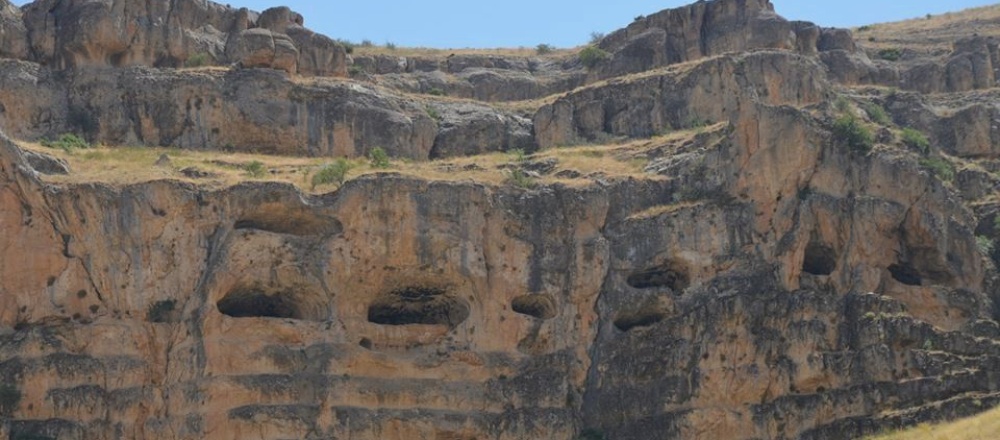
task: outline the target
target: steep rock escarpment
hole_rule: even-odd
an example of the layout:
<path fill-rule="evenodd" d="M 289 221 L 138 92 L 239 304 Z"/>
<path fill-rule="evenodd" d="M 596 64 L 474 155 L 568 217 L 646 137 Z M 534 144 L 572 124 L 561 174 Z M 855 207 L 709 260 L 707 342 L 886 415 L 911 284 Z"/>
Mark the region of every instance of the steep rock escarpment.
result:
<path fill-rule="evenodd" d="M 862 155 L 831 140 L 822 112 L 831 87 L 806 57 L 768 53 L 706 60 L 684 72 L 653 76 L 665 84 L 683 83 L 688 72 L 705 71 L 704 82 L 733 77 L 714 123 L 688 143 L 652 145 L 647 176 L 577 185 L 547 184 L 532 190 L 500 185 L 435 181 L 378 174 L 350 182 L 334 193 L 313 197 L 288 186 L 256 183 L 215 191 L 168 181 L 125 186 L 53 185 L 40 181 L 14 145 L 4 140 L 2 160 L 5 252 L 31 258 L 0 258 L 3 295 L 0 379 L 20 393 L 2 426 L 5 435 L 85 439 L 126 438 L 246 438 L 563 438 L 594 432 L 616 439 L 645 439 L 652 433 L 670 438 L 842 438 L 921 421 L 968 414 L 1000 400 L 994 299 L 987 292 L 987 269 L 973 234 L 977 221 L 948 188 L 903 152 L 886 149 Z M 781 66 L 798 73 L 784 85 L 761 66 Z M 591 98 L 612 108 L 616 93 Z"/>
<path fill-rule="evenodd" d="M 890 85 L 901 78 L 899 66 L 870 59 L 848 32 L 781 20 L 767 1 L 715 0 L 647 17 L 601 42 L 614 54 L 589 73 L 574 65 L 477 56 L 436 60 L 372 58 L 383 83 L 289 75 L 339 63 L 302 43 L 301 16 L 281 7 L 259 15 L 202 2 L 150 2 L 127 12 L 115 1 L 40 2 L 22 8 L 0 7 L 0 38 L 14 54 L 25 41 L 38 62 L 0 59 L 0 124 L 14 137 L 34 139 L 73 131 L 103 142 L 319 156 L 362 156 L 380 146 L 399 158 L 424 159 L 625 139 L 625 145 L 592 145 L 581 152 L 596 160 L 614 154 L 643 167 L 642 173 L 572 172 L 543 177 L 546 168 L 578 166 L 515 157 L 497 169 L 508 181 L 373 171 L 324 194 L 310 194 L 288 184 L 254 181 L 219 189 L 171 180 L 118 185 L 74 182 L 73 168 L 0 137 L 0 437 L 72 439 L 522 439 L 527 438 L 844 439 L 923 422 L 969 415 L 1000 404 L 1000 285 L 988 240 L 997 238 L 995 92 L 972 56 L 969 81 L 945 80 L 965 91 L 928 96 L 856 85 Z M 462 89 L 479 100 L 520 99 L 561 87 L 509 91 L 503 76 L 515 70 L 531 85 L 534 70 L 590 84 L 540 103 L 531 120 L 477 101 L 411 95 L 428 87 L 465 87 L 447 74 L 496 76 L 499 85 Z M 168 7 L 197 12 L 177 26 L 227 34 L 224 46 L 212 37 L 116 26 Z M 245 69 L 158 70 L 178 63 L 200 42 L 241 59 Z M 142 45 L 114 46 L 92 36 L 122 28 Z M 928 136 L 926 148 L 895 139 L 904 127 L 920 127 Z M 649 55 L 630 42 L 670 47 L 651 63 L 615 61 Z M 49 34 L 44 20 L 111 11 L 113 16 L 63 22 Z M 871 127 L 871 139 L 843 133 L 847 127 Z M 19 13 L 29 34 L 18 38 Z M 947 181 L 952 162 L 964 165 Z"/>
<path fill-rule="evenodd" d="M 11 38 L 27 40 L 31 50 L 10 52 L 12 57 L 41 63 L 58 69 L 87 67 L 134 66 L 180 67 L 199 56 L 199 63 L 223 64 L 238 63 L 248 67 L 266 67 L 312 75 L 328 75 L 345 76 L 347 71 L 346 51 L 343 46 L 326 37 L 304 29 L 302 16 L 284 8 L 276 8 L 258 14 L 245 8 L 237 9 L 202 0 L 157 1 L 140 3 L 121 0 L 110 1 L 96 0 L 67 2 L 56 0 L 40 0 L 25 5 L 19 13 L 3 14 L 22 21 L 21 27 L 11 26 Z"/>
<path fill-rule="evenodd" d="M 224 71 L 182 71 L 141 68 L 55 72 L 30 63 L 0 59 L 0 77 L 6 86 L 0 94 L 0 121 L 12 135 L 27 139 L 50 138 L 67 131 L 115 145 L 143 144 L 186 148 L 266 152 L 277 154 L 311 156 L 363 156 L 378 146 L 395 156 L 426 160 L 433 150 L 456 155 L 521 148 L 534 149 L 530 120 L 479 104 L 438 100 L 415 100 L 375 86 L 334 79 L 320 79 L 303 83 L 268 68 Z"/>

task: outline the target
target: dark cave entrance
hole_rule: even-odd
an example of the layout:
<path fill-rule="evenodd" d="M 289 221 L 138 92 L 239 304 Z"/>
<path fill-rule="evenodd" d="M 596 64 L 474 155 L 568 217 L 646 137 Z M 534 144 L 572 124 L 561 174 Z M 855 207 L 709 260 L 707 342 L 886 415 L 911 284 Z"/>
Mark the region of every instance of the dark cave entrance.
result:
<path fill-rule="evenodd" d="M 392 291 L 378 297 L 368 307 L 368 321 L 376 324 L 398 326 L 418 324 L 429 325 L 445 325 L 453 328 L 465 321 L 470 313 L 470 308 L 467 302 L 448 293 L 445 289 L 421 286 L 412 286 Z"/>
<path fill-rule="evenodd" d="M 512 302 L 512 310 L 517 313 L 544 320 L 550 319 L 556 316 L 557 312 L 554 300 L 551 295 L 545 294 L 532 294 L 517 297 Z"/>
<path fill-rule="evenodd" d="M 823 244 L 812 242 L 806 248 L 803 262 L 802 271 L 814 275 L 826 276 L 832 274 L 836 268 L 837 260 L 837 256 L 832 248 Z"/>

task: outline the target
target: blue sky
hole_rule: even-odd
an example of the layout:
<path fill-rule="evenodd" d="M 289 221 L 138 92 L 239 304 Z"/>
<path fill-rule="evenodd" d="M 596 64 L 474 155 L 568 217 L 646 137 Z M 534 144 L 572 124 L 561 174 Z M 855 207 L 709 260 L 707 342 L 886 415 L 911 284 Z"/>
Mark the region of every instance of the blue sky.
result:
<path fill-rule="evenodd" d="M 560 47 L 570 47 L 585 43 L 592 32 L 609 32 L 626 25 L 636 16 L 690 3 L 695 0 L 505 0 L 501 1 L 435 0 L 332 1 L 328 0 L 222 0 L 235 7 L 247 7 L 256 11 L 283 4 L 303 14 L 307 27 L 332 37 L 357 41 L 368 39 L 378 44 L 392 42 L 401 46 L 417 46 L 454 48 L 471 47 L 533 47 L 541 42 Z M 995 1 L 971 0 L 841 0 L 836 2 L 809 0 L 772 0 L 778 13 L 789 19 L 812 21 L 824 26 L 848 27 L 922 16 L 990 4 Z M 19 4 L 27 3 L 22 0 L 14 0 Z"/>

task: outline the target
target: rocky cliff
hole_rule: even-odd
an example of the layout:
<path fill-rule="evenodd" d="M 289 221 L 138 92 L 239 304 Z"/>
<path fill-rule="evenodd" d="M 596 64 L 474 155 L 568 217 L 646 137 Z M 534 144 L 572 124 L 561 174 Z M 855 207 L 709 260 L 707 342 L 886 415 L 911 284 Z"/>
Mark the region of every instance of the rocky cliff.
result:
<path fill-rule="evenodd" d="M 340 56 L 343 47 L 302 44 L 302 17 L 284 8 L 256 14 L 200 1 L 38 1 L 21 8 L 0 6 L 0 127 L 0 260 L 0 436 L 12 439 L 417 439 L 840 439 L 981 412 L 1000 403 L 1000 293 L 997 286 L 998 146 L 995 73 L 985 67 L 997 49 L 990 39 L 957 42 L 948 52 L 900 62 L 877 60 L 850 33 L 782 19 L 767 1 L 715 0 L 643 17 L 598 43 L 610 57 L 588 69 L 576 59 L 469 56 L 406 59 L 380 67 L 379 56 Z M 331 192 L 308 191 L 271 176 L 221 188 L 196 175 L 157 165 L 166 178 L 110 184 L 85 172 L 85 152 L 44 150 L 27 141 L 73 131 L 97 142 L 301 156 L 358 157 L 378 147 L 414 162 L 363 172 Z M 236 63 L 226 68 L 175 69 L 194 50 Z M 461 97 L 425 93 L 429 78 L 463 92 Z M 518 150 L 500 165 L 489 152 Z M 335 78 L 351 64 L 356 78 Z M 916 75 L 924 65 L 941 75 Z"/>

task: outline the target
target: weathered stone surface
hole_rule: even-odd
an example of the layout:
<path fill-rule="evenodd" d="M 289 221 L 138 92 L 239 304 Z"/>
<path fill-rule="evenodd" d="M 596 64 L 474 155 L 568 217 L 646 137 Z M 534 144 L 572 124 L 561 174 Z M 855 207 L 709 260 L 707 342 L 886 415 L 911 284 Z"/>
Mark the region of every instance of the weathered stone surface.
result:
<path fill-rule="evenodd" d="M 439 130 L 430 153 L 430 158 L 438 158 L 519 149 L 530 151 L 537 149 L 533 136 L 531 120 L 511 115 L 500 115 L 488 107 L 466 104 L 445 106 L 439 105 L 431 105 L 438 118 Z"/>
<path fill-rule="evenodd" d="M 587 73 L 574 60 L 458 55 L 443 60 L 388 56 L 354 58 L 371 83 L 332 79 L 293 79 L 278 70 L 319 75 L 342 72 L 348 60 L 340 45 L 305 29 L 302 17 L 285 7 L 254 14 L 199 1 L 146 2 L 40 0 L 24 9 L 31 47 L 43 63 L 0 59 L 0 126 L 17 137 L 36 139 L 72 131 L 108 144 L 141 144 L 317 156 L 364 156 L 377 146 L 400 158 L 423 159 L 627 138 L 641 140 L 618 146 L 580 148 L 581 161 L 615 155 L 646 164 L 645 171 L 611 179 L 599 171 L 589 178 L 549 156 L 496 167 L 498 174 L 519 170 L 541 182 L 527 190 L 510 184 L 373 174 L 347 182 L 332 194 L 308 195 L 288 185 L 256 182 L 216 190 L 174 180 L 127 185 L 47 183 L 38 171 L 59 166 L 0 137 L 0 378 L 7 400 L 0 402 L 0 437 L 98 440 L 127 438 L 408 439 L 534 438 L 841 439 L 977 412 L 1000 402 L 1000 292 L 994 255 L 983 255 L 982 238 L 997 240 L 994 172 L 1000 171 L 997 102 L 988 70 L 996 64 L 994 43 L 983 38 L 963 41 L 941 59 L 872 60 L 843 32 L 780 19 L 766 0 L 714 0 L 645 17 L 601 42 L 615 57 Z M 934 95 L 856 87 L 888 111 L 894 127 L 878 127 L 877 146 L 866 152 L 845 148 L 831 132 L 832 121 L 846 112 L 833 103 L 839 92 L 862 83 L 947 92 Z M 160 70 L 148 66 L 181 66 L 192 53 L 209 53 L 217 63 L 232 57 L 263 69 Z M 530 99 L 573 90 L 547 101 L 531 120 L 476 102 Z M 931 138 L 927 153 L 896 147 L 893 130 L 916 126 Z M 944 182 L 919 164 L 920 158 L 963 159 L 954 182 Z M 191 166 L 181 173 L 192 180 L 207 176 Z M 5 8 L 1 32 L 18 12 Z M 17 52 L 16 33 L 0 35 Z M 453 170 L 486 169 L 473 163 Z"/>
<path fill-rule="evenodd" d="M 755 96 L 772 105 L 789 104 L 799 105 L 818 102 L 825 97 L 825 77 L 819 65 L 810 59 L 785 52 L 759 52 L 750 55 L 712 59 L 693 66 L 650 73 L 627 81 L 611 81 L 605 85 L 592 86 L 575 91 L 540 109 L 534 119 L 536 137 L 541 147 L 570 144 L 586 140 L 598 140 L 606 136 L 647 137 L 665 131 L 729 120 L 746 97 Z"/>
<path fill-rule="evenodd" d="M 627 27 L 612 33 L 601 40 L 599 47 L 615 54 L 610 75 L 637 72 L 669 64 L 673 64 L 728 52 L 738 52 L 753 49 L 793 49 L 797 47 L 795 26 L 774 13 L 774 9 L 769 0 L 717 0 L 700 2 L 688 6 L 663 11 L 638 19 Z"/>
<path fill-rule="evenodd" d="M 51 175 L 64 175 L 69 174 L 70 170 L 68 165 L 64 160 L 41 153 L 29 151 L 24 151 L 24 156 L 27 163 L 31 168 L 40 173 Z"/>
<path fill-rule="evenodd" d="M 190 72 L 136 68 L 112 70 L 82 70 L 71 75 L 54 73 L 29 63 L 0 59 L 0 79 L 11 86 L 0 89 L 0 105 L 9 111 L 0 112 L 0 120 L 9 132 L 21 138 L 51 138 L 70 131 L 113 145 L 141 144 L 201 149 L 230 149 L 295 155 L 364 157 L 372 148 L 381 147 L 394 156 L 426 160 L 436 148 L 435 158 L 443 154 L 463 155 L 514 148 L 527 148 L 533 144 L 529 122 L 489 107 L 450 102 L 433 104 L 445 115 L 454 115 L 474 109 L 475 116 L 452 117 L 440 126 L 427 112 L 427 105 L 404 98 L 383 88 L 336 80 L 303 84 L 271 70 L 237 70 L 226 72 Z"/>
<path fill-rule="evenodd" d="M 266 29 L 256 28 L 243 31 L 231 38 L 227 46 L 226 52 L 228 58 L 235 61 L 240 67 L 249 68 L 271 68 L 285 71 L 292 74 L 296 73 L 299 53 L 290 37 L 284 34 L 276 33 Z"/>
<path fill-rule="evenodd" d="M 0 0 L 0 57 L 21 58 L 27 58 L 29 48 L 27 28 L 24 25 L 21 12 L 18 7 L 12 4 L 7 0 Z"/>

